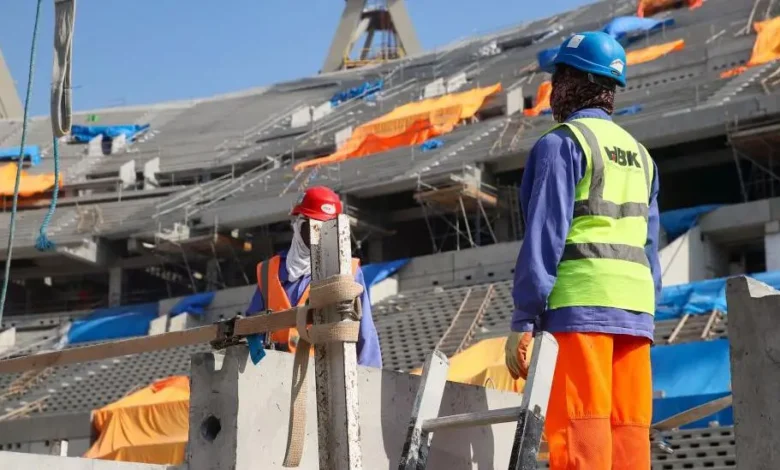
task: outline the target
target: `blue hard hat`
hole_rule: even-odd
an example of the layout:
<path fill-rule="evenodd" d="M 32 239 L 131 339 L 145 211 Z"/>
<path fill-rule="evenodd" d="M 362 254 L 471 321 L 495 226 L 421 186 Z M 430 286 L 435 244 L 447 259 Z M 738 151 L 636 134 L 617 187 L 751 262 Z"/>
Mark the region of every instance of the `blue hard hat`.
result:
<path fill-rule="evenodd" d="M 567 38 L 560 47 L 552 65 L 565 64 L 581 71 L 613 79 L 622 87 L 626 87 L 626 54 L 624 48 L 611 36 L 603 32 L 583 32 Z"/>

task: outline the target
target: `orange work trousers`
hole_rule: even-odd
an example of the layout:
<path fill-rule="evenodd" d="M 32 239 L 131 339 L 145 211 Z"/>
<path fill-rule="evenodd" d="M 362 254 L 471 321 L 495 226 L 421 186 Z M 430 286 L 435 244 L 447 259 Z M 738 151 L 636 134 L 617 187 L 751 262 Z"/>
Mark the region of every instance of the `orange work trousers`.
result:
<path fill-rule="evenodd" d="M 553 333 L 560 346 L 546 419 L 545 431 L 549 447 L 550 470 L 649 470 L 651 466 L 649 431 L 652 418 L 652 396 L 650 343 L 648 339 L 632 336 L 589 333 Z"/>

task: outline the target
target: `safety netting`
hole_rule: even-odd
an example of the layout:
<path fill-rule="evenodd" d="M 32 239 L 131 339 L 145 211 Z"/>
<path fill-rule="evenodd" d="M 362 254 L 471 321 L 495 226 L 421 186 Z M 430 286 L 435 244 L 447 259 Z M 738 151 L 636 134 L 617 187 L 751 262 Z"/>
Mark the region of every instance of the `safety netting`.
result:
<path fill-rule="evenodd" d="M 25 145 L 23 151 L 19 146 L 13 147 L 4 147 L 0 148 L 0 161 L 18 161 L 21 153 L 21 161 L 28 161 L 33 166 L 38 165 L 42 157 L 39 146 L 35 145 Z"/>
<path fill-rule="evenodd" d="M 523 110 L 524 115 L 531 117 L 538 116 L 551 109 L 551 106 L 550 102 L 552 90 L 552 85 L 551 81 L 544 81 L 538 87 L 535 101 L 535 105 L 531 108 Z"/>
<path fill-rule="evenodd" d="M 175 376 L 157 381 L 150 385 L 100 409 L 93 411 L 92 416 L 93 427 L 97 432 L 99 437 L 84 455 L 86 458 L 165 465 L 178 465 L 184 462 L 188 437 L 190 388 L 188 376 Z"/>
<path fill-rule="evenodd" d="M 780 16 L 767 20 L 754 23 L 753 27 L 757 33 L 757 35 L 750 59 L 744 66 L 740 66 L 726 71 L 721 74 L 721 78 L 729 78 L 741 74 L 751 67 L 761 65 L 777 60 L 780 56 Z"/>
<path fill-rule="evenodd" d="M 684 49 L 685 45 L 685 41 L 681 38 L 680 40 L 676 40 L 627 52 L 626 59 L 628 65 L 637 65 L 643 63 L 652 61 L 667 55 L 667 54 Z"/>
<path fill-rule="evenodd" d="M 95 126 L 77 125 L 73 125 L 71 131 L 71 137 L 73 141 L 81 143 L 86 143 L 98 136 L 103 136 L 104 138 L 113 139 L 123 134 L 129 142 L 134 140 L 137 136 L 150 128 L 149 124 L 138 125 L 137 123 L 130 125 Z"/>
<path fill-rule="evenodd" d="M 22 170 L 20 177 L 19 196 L 24 197 L 29 197 L 44 193 L 54 188 L 55 184 L 55 177 L 53 173 L 30 174 L 27 170 Z M 8 163 L 0 166 L 0 196 L 12 196 L 14 193 L 15 182 L 18 165 L 15 163 Z M 62 172 L 58 184 L 62 186 Z"/>
<path fill-rule="evenodd" d="M 501 91 L 501 83 L 487 87 L 477 88 L 466 91 L 406 104 L 396 108 L 389 113 L 360 126 L 353 131 L 351 137 L 334 153 L 325 157 L 304 162 L 297 164 L 294 169 L 298 171 L 310 167 L 339 162 L 385 151 L 404 146 L 418 145 L 434 137 L 451 132 L 458 123 L 475 115 L 489 97 Z"/>
<path fill-rule="evenodd" d="M 681 8 L 686 6 L 692 10 L 701 7 L 705 0 L 639 0 L 637 7 L 637 16 L 642 17 L 651 16 L 669 10 Z"/>

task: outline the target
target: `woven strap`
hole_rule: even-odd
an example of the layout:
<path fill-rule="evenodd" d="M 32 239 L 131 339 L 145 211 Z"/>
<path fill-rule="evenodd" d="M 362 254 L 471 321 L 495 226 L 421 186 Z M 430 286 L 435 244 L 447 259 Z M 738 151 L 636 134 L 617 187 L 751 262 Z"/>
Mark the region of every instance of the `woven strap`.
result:
<path fill-rule="evenodd" d="M 335 342 L 357 342 L 359 335 L 359 320 L 361 316 L 360 296 L 364 288 L 348 275 L 334 275 L 324 280 L 311 283 L 309 305 L 304 308 L 299 308 L 296 318 L 297 327 L 300 337 L 295 354 L 291 392 L 292 397 L 289 418 L 287 447 L 283 467 L 298 467 L 301 461 L 305 436 L 308 364 L 311 345 Z M 344 320 L 333 323 L 307 325 L 307 314 L 310 309 L 318 310 L 336 305 Z"/>

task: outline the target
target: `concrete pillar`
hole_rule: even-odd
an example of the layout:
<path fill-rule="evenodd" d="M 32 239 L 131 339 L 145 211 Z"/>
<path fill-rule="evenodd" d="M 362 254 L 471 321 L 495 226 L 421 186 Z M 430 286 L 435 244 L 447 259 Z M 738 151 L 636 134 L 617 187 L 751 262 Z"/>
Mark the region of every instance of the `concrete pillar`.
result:
<path fill-rule="evenodd" d="M 771 271 L 780 270 L 780 221 L 771 221 L 765 225 L 765 235 L 764 239 L 765 253 L 765 263 L 766 271 Z"/>
<path fill-rule="evenodd" d="M 371 239 L 368 243 L 368 259 L 364 260 L 364 264 L 380 262 L 384 261 L 383 252 L 383 239 L 378 237 Z"/>
<path fill-rule="evenodd" d="M 122 267 L 112 267 L 109 271 L 109 307 L 121 306 L 124 280 L 123 271 Z"/>
<path fill-rule="evenodd" d="M 188 465 L 190 470 L 253 470 L 260 467 L 267 470 L 281 469 L 287 437 L 293 362 L 293 355 L 271 350 L 257 366 L 250 363 L 246 346 L 229 347 L 226 356 L 207 353 L 194 355 L 192 361 Z M 390 371 L 358 366 L 360 432 L 362 452 L 369 464 L 365 468 L 380 469 L 397 468 L 408 429 L 412 406 L 420 377 Z M 514 422 L 499 425 L 447 430 L 434 436 L 427 468 L 453 470 L 507 468 L 516 426 Z M 520 406 L 522 395 L 453 383 L 447 383 L 440 411 L 442 415 Z M 305 442 L 300 469 L 318 468 L 317 415 L 315 401 L 313 364 L 309 362 Z"/>
<path fill-rule="evenodd" d="M 738 469 L 769 470 L 780 467 L 780 448 L 777 444 L 780 440 L 780 400 L 780 320 L 780 292 L 758 281 L 743 276 L 730 279 L 727 285 L 727 296 L 729 324 L 729 336 L 731 351 L 731 369 L 736 445 Z"/>

